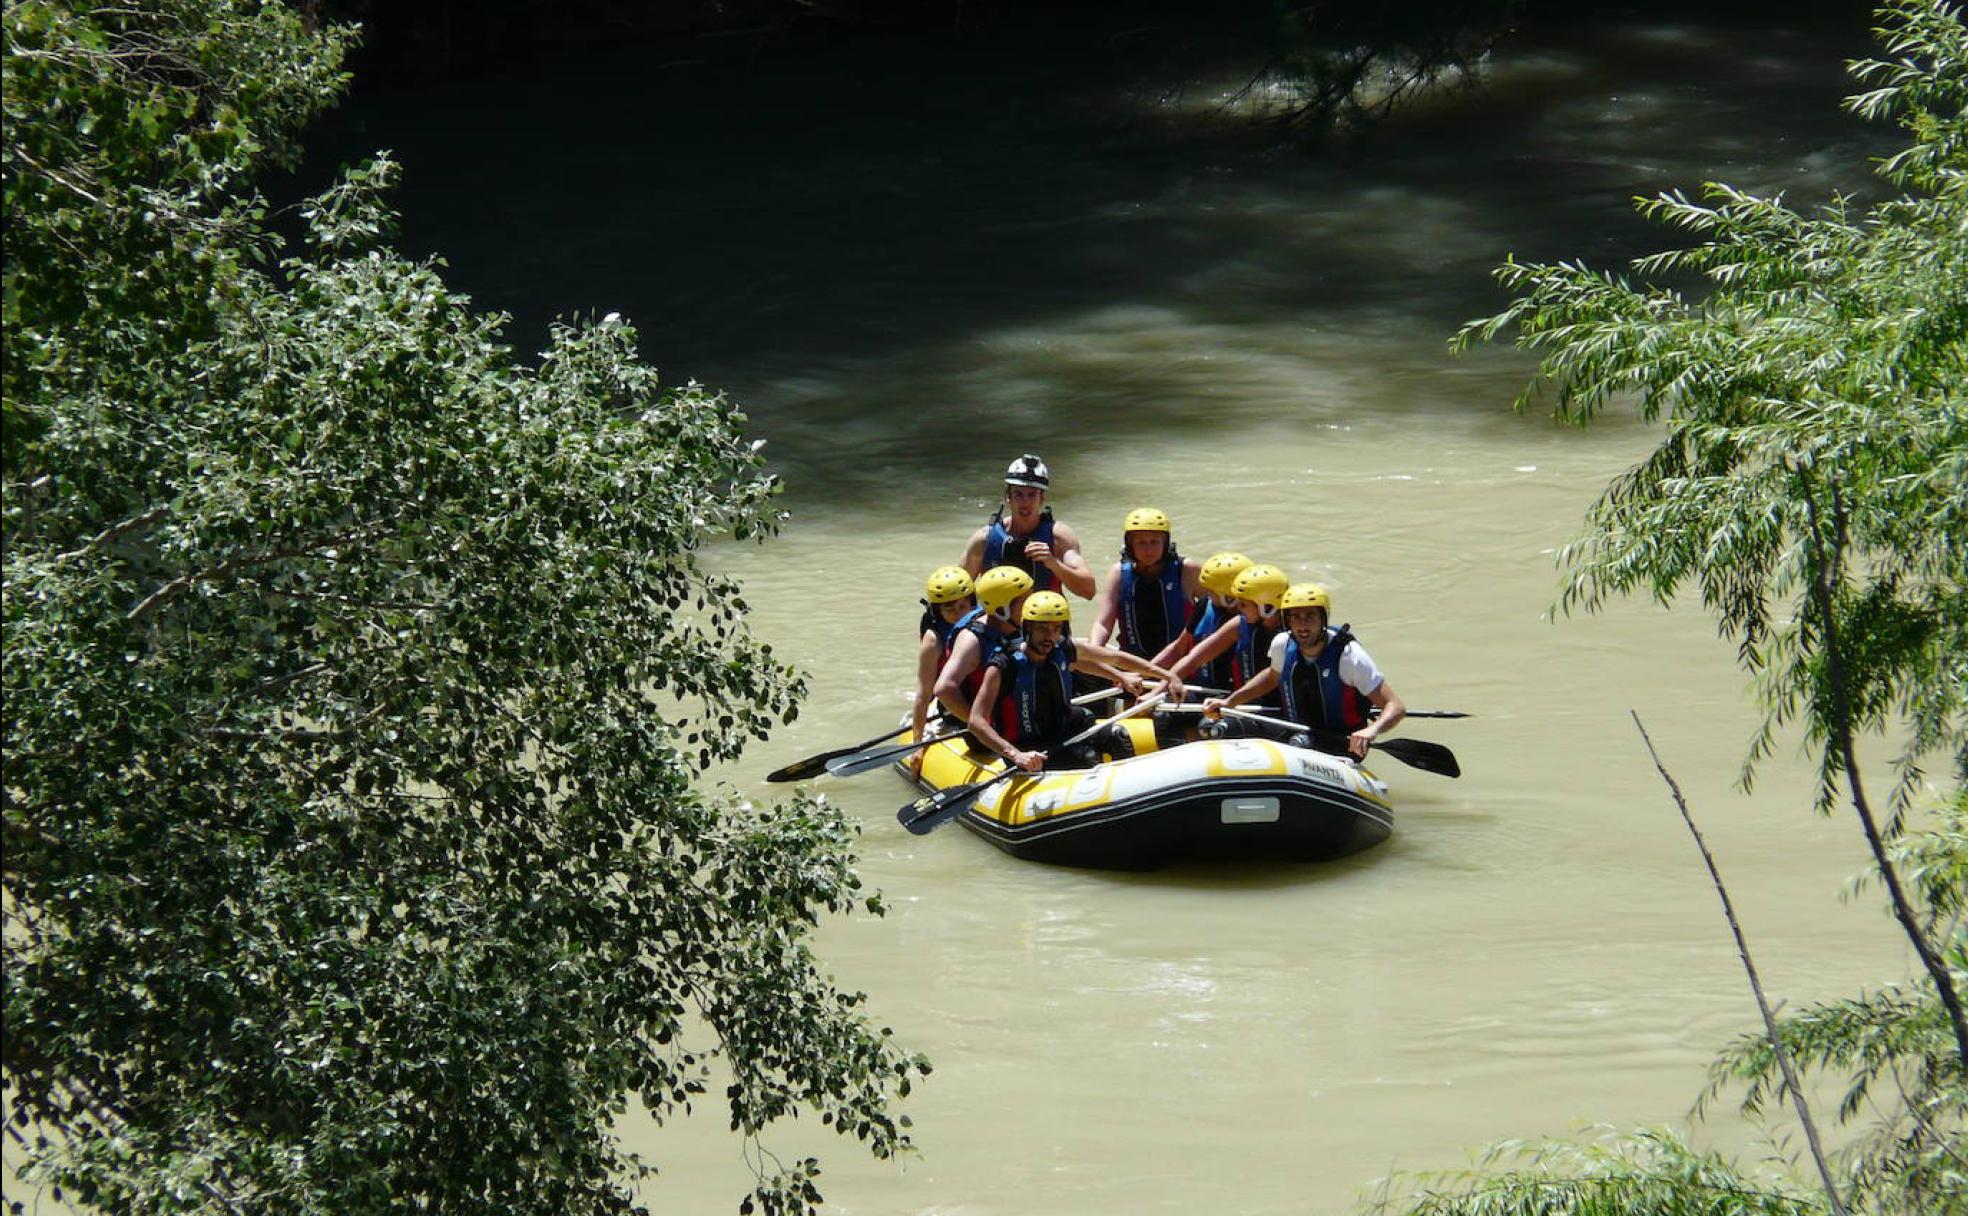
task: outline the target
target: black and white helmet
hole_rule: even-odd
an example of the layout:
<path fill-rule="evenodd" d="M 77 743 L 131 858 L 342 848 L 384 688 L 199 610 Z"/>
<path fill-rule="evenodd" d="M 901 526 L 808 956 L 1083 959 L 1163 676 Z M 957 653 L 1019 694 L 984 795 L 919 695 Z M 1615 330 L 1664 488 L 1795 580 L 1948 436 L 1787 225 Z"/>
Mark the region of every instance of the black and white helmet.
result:
<path fill-rule="evenodd" d="M 1037 455 L 1027 453 L 1021 456 L 1010 464 L 1005 475 L 1006 485 L 1034 487 L 1044 489 L 1049 488 L 1049 475 L 1046 465 Z"/>

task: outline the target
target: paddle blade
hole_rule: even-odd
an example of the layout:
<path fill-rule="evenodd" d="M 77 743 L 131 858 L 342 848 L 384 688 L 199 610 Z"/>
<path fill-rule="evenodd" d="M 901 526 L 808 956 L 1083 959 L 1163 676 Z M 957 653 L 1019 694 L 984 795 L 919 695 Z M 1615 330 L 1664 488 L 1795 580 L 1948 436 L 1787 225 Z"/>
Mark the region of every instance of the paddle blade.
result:
<path fill-rule="evenodd" d="M 826 771 L 828 762 L 836 759 L 880 744 L 895 738 L 910 728 L 905 724 L 861 743 L 831 750 L 794 762 L 770 773 L 766 777 L 767 782 L 786 782 L 802 780 L 817 776 Z"/>
<path fill-rule="evenodd" d="M 953 819 L 974 804 L 984 787 L 993 783 L 989 781 L 947 789 L 921 798 L 900 808 L 897 815 L 898 821 L 912 834 L 925 835 Z"/>
<path fill-rule="evenodd" d="M 912 834 L 923 835 L 941 826 L 971 807 L 984 790 L 1020 774 L 1023 770 L 1013 768 L 983 781 L 945 789 L 918 799 L 898 809 L 897 820 Z"/>
<path fill-rule="evenodd" d="M 1443 745 L 1421 740 L 1397 737 L 1383 740 L 1375 740 L 1369 752 L 1380 751 L 1415 768 L 1456 779 L 1461 773 L 1458 761 L 1451 750 Z"/>
<path fill-rule="evenodd" d="M 769 773 L 764 780 L 777 783 L 798 781 L 816 777 L 827 771 L 827 763 L 855 749 L 840 749 L 800 760 Z"/>

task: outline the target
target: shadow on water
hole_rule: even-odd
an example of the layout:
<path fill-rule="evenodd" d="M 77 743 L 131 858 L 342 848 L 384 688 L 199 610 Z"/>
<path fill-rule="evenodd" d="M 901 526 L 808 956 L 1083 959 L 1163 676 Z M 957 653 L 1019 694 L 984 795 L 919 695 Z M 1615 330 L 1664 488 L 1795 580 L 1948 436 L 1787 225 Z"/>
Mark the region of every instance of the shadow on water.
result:
<path fill-rule="evenodd" d="M 796 486 L 824 479 L 829 495 L 880 506 L 917 502 L 925 488 L 977 481 L 978 450 L 1073 447 L 1089 465 L 1147 429 L 1165 435 L 1359 411 L 1504 412 L 1461 391 L 1442 344 L 1459 322 L 1501 303 L 1487 274 L 1506 251 L 1616 265 L 1670 239 L 1628 214 L 1631 195 L 1722 176 L 1761 188 L 1862 164 L 1863 132 L 1837 112 L 1839 58 L 1863 49 L 1860 40 L 1770 31 L 1766 62 L 1737 56 L 1680 27 L 1634 25 L 1565 42 L 1524 43 L 1498 64 L 1490 87 L 1420 111 L 1345 152 L 1289 153 L 1215 105 L 1249 74 L 1216 40 L 1179 63 L 1182 31 L 1118 60 L 1113 40 L 1006 45 L 925 41 L 830 43 L 823 54 L 777 48 L 740 61 L 579 63 L 515 78 L 354 101 L 317 142 L 317 168 L 386 146 L 404 163 L 403 245 L 448 258 L 454 283 L 515 318 L 508 334 L 522 350 L 536 347 L 551 316 L 620 312 L 638 324 L 646 356 L 675 381 L 695 379 L 732 393 Z"/>
<path fill-rule="evenodd" d="M 1109 880 L 1119 886 L 1142 888 L 1169 888 L 1203 892 L 1261 891 L 1344 882 L 1364 874 L 1376 866 L 1378 858 L 1392 850 L 1396 836 L 1381 845 L 1346 858 L 1322 862 L 1252 861 L 1247 859 L 1197 862 L 1169 866 L 1153 871 L 1078 870 L 1085 876 Z"/>

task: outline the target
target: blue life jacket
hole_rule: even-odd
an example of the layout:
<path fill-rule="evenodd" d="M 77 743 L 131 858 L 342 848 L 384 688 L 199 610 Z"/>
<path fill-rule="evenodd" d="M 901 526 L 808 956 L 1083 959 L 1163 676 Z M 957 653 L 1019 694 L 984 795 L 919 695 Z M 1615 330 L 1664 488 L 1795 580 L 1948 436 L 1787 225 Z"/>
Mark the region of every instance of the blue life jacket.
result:
<path fill-rule="evenodd" d="M 1062 639 L 1044 661 L 1033 661 L 1022 642 L 1005 647 L 998 664 L 1002 672 L 1000 692 L 994 715 L 996 728 L 1008 741 L 1021 748 L 1050 740 L 1063 729 L 1065 721 L 1042 721 L 1040 680 L 1056 681 L 1059 692 L 1058 705 L 1063 710 L 1068 708 L 1073 694 L 1071 663 L 1076 659 L 1076 649 L 1070 639 Z"/>
<path fill-rule="evenodd" d="M 1152 613 L 1144 613 L 1141 593 L 1155 594 L 1149 584 L 1138 577 L 1135 562 L 1129 558 L 1120 563 L 1120 609 L 1118 639 L 1118 648 L 1145 659 L 1152 659 L 1180 633 L 1186 620 L 1189 601 L 1183 590 L 1183 565 L 1180 557 L 1171 545 L 1166 552 L 1160 573 L 1155 577 L 1153 586 L 1158 587 L 1161 604 L 1160 623 L 1155 621 Z"/>
<path fill-rule="evenodd" d="M 961 681 L 960 686 L 966 698 L 974 701 L 980 688 L 984 671 L 998 652 L 1017 636 L 1001 633 L 982 607 L 978 606 L 962 617 L 954 627 L 944 651 L 944 659 L 946 663 L 957 640 L 963 632 L 968 632 L 977 638 L 980 646 L 980 654 L 977 666 Z"/>
<path fill-rule="evenodd" d="M 1278 685 L 1287 717 L 1312 729 L 1349 734 L 1367 723 L 1371 702 L 1356 689 L 1343 683 L 1337 670 L 1342 652 L 1354 639 L 1346 625 L 1336 629 L 1326 626 L 1326 642 L 1316 661 L 1306 661 L 1295 638 L 1287 641 Z"/>
<path fill-rule="evenodd" d="M 1186 630 L 1191 637 L 1193 645 L 1200 645 L 1225 623 L 1227 618 L 1211 596 L 1205 595 L 1193 601 Z M 1191 677 L 1193 682 L 1204 687 L 1235 689 L 1233 650 L 1227 649 L 1214 658 L 1196 668 Z"/>
<path fill-rule="evenodd" d="M 1035 563 L 1024 554 L 1024 545 L 1036 541 L 1052 544 L 1054 524 L 1051 508 L 1047 507 L 1043 511 L 1038 525 L 1031 534 L 1014 538 L 1005 525 L 1001 509 L 989 521 L 981 567 L 988 570 L 1001 565 L 1007 565 L 1026 571 L 1034 579 L 1034 590 L 1058 590 L 1058 580 L 1048 568 Z"/>
<path fill-rule="evenodd" d="M 1231 650 L 1233 660 L 1231 688 L 1240 687 L 1268 665 L 1268 653 L 1271 642 L 1279 630 L 1279 626 L 1260 622 L 1255 624 L 1240 617 L 1238 636 Z M 1274 709 L 1278 704 L 1276 691 L 1258 699 L 1256 705 Z"/>

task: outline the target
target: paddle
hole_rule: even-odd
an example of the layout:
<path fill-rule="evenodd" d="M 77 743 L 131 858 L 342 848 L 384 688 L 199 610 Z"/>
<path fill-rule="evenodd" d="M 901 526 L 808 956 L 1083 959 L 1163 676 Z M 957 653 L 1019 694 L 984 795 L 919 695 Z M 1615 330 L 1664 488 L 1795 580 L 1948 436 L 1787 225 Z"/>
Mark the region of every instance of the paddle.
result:
<path fill-rule="evenodd" d="M 890 760 L 950 738 L 961 736 L 964 732 L 960 730 L 946 734 L 931 736 L 922 740 L 891 747 L 868 750 L 830 760 L 825 764 L 825 771 L 834 776 L 851 776 L 880 767 Z"/>
<path fill-rule="evenodd" d="M 767 775 L 768 782 L 787 782 L 807 779 L 825 772 L 835 775 L 851 775 L 878 767 L 883 760 L 936 742 L 951 735 L 936 736 L 880 752 L 879 758 L 871 758 L 868 752 L 909 728 L 905 725 L 859 744 L 823 752 L 786 766 Z M 1088 704 L 1119 695 L 1122 691 L 1116 688 L 1103 690 L 1072 699 L 1075 705 Z M 866 764 L 853 763 L 864 759 L 871 760 Z M 947 713 L 937 720 L 949 719 Z"/>
<path fill-rule="evenodd" d="M 771 782 L 791 782 L 817 776 L 824 772 L 829 761 L 886 742 L 910 728 L 905 724 L 861 743 L 817 754 L 785 766 L 768 774 L 764 780 Z"/>
<path fill-rule="evenodd" d="M 1377 738 L 1372 742 L 1371 750 L 1384 752 L 1391 757 L 1413 767 L 1452 778 L 1460 777 L 1459 763 L 1451 750 L 1440 744 L 1408 738 L 1395 737 L 1385 739 Z M 1235 707 L 1225 706 L 1220 711 L 1228 715 L 1266 723 L 1287 730 L 1304 732 L 1318 738 L 1337 743 L 1345 743 L 1347 735 L 1311 730 L 1296 723 Z M 1181 705 L 1171 707 L 1171 711 L 1202 712 L 1202 706 Z"/>
<path fill-rule="evenodd" d="M 1410 709 L 1405 712 L 1405 717 L 1414 718 L 1457 719 L 1471 717 L 1471 714 L 1463 711 L 1445 710 L 1424 710 Z"/>
<path fill-rule="evenodd" d="M 1008 766 L 1006 770 L 981 782 L 947 788 L 904 805 L 897 812 L 898 821 L 912 834 L 926 834 L 969 809 L 983 792 L 993 786 L 1017 776 L 1033 775 L 1016 766 Z M 1139 713 L 1162 701 L 1166 694 L 1158 691 L 1125 710 L 1092 726 L 1064 742 L 1061 746 L 1070 746 L 1088 738 L 1108 725 Z"/>

